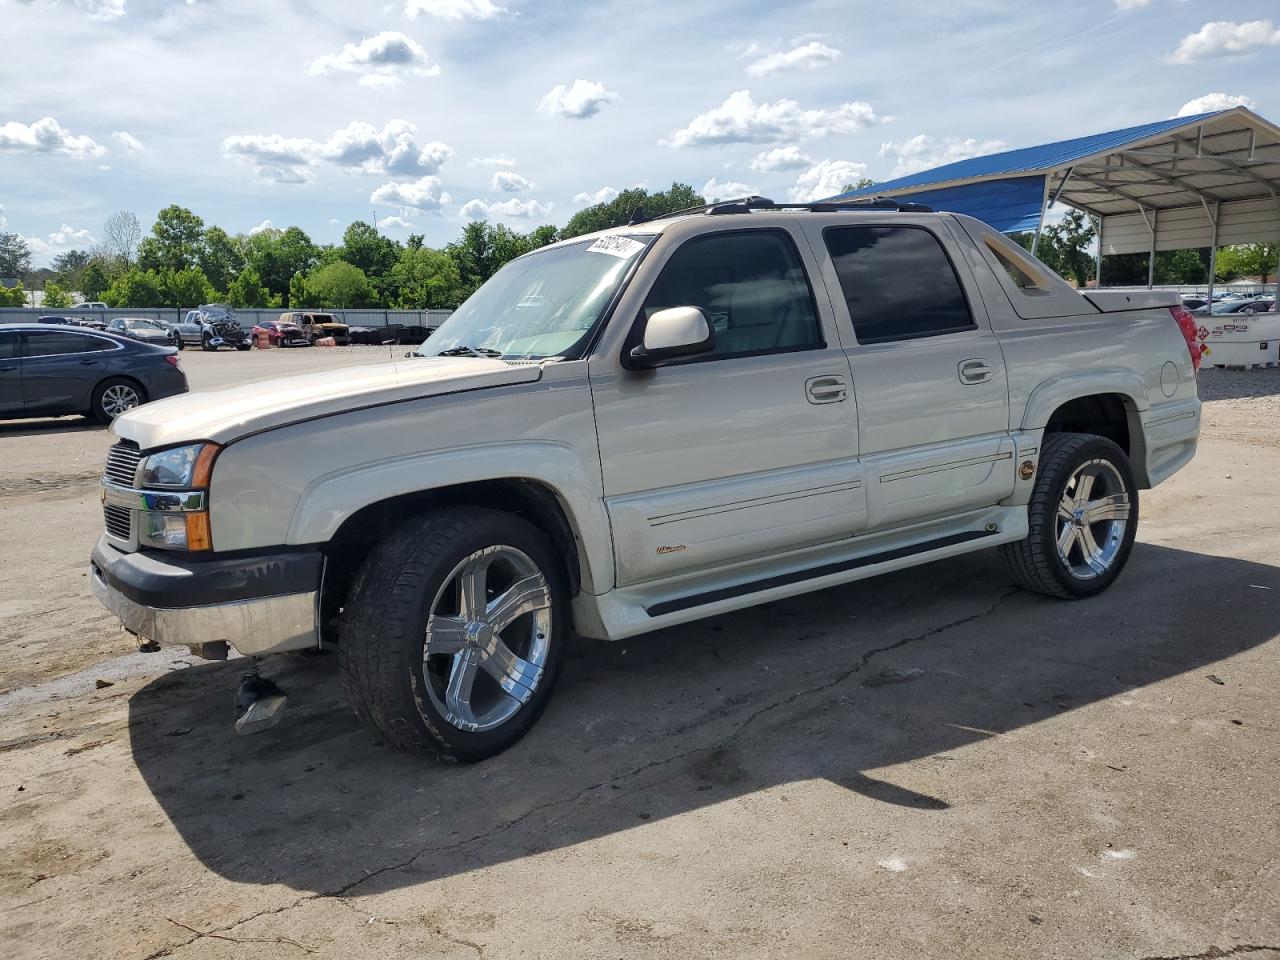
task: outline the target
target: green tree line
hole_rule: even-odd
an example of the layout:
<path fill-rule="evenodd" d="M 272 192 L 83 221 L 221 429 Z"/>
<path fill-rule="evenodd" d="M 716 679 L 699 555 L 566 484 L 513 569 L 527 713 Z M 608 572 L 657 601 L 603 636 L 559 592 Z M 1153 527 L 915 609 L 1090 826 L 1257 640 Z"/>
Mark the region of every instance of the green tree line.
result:
<path fill-rule="evenodd" d="M 655 217 L 704 202 L 688 185 L 674 182 L 667 191 L 626 190 L 613 200 L 579 210 L 562 228 L 546 225 L 524 233 L 483 221 L 467 223 L 456 240 L 438 249 L 426 246 L 421 234 L 399 243 L 362 220 L 349 225 L 339 244 L 317 244 L 298 226 L 232 235 L 176 204 L 160 211 L 150 232 L 144 236 L 135 215 L 124 210 L 111 216 L 103 226 L 103 245 L 92 251 L 71 250 L 56 257 L 50 269 L 31 271 L 31 255 L 20 235 L 0 233 L 0 277 L 18 277 L 44 287 L 44 306 L 55 309 L 72 305 L 71 290 L 114 307 L 182 307 L 221 299 L 238 307 L 404 308 L 408 309 L 454 308 L 511 259 L 547 244 L 627 223 L 637 214 Z M 1057 272 L 1081 287 L 1094 278 L 1093 230 L 1085 214 L 1073 210 L 1060 222 L 1043 229 L 1036 256 Z M 1277 264 L 1277 243 L 1228 246 L 1218 251 L 1215 275 L 1219 283 L 1250 275 L 1273 280 Z M 1204 284 L 1208 276 L 1208 249 L 1157 252 L 1154 281 L 1159 284 Z M 1139 285 L 1147 283 L 1147 253 L 1105 257 L 1102 278 L 1107 285 Z M 21 283 L 15 288 L 0 288 L 0 306 L 28 303 Z M 1013 238 L 1030 250 L 1032 234 L 1022 233 Z"/>
<path fill-rule="evenodd" d="M 578 211 L 562 229 L 547 224 L 524 234 L 501 224 L 476 221 L 465 224 L 458 239 L 438 249 L 427 246 L 422 235 L 412 235 L 404 242 L 394 241 L 363 220 L 349 225 L 339 244 L 317 244 L 297 225 L 232 235 L 183 206 L 171 205 L 160 211 L 150 232 L 143 236 L 136 217 L 127 211 L 113 214 L 104 227 L 104 246 L 94 251 L 72 250 L 57 257 L 44 279 L 46 307 L 71 306 L 68 290 L 78 290 L 85 300 L 102 300 L 112 307 L 181 307 L 222 300 L 236 307 L 282 307 L 434 309 L 456 307 L 508 261 L 547 244 L 629 222 L 638 210 L 648 217 L 703 203 L 690 186 L 674 182 L 668 190 L 651 193 L 640 188 L 625 191 L 613 200 Z M 30 276 L 30 255 L 17 234 L 0 234 L 0 276 Z M 21 284 L 14 290 L 0 290 L 0 305 L 26 303 Z"/>

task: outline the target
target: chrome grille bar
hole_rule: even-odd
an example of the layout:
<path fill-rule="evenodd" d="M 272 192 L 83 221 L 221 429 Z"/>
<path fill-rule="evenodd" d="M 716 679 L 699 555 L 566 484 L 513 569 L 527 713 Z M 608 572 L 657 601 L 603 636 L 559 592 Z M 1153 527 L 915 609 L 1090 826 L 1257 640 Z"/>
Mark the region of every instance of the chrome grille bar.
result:
<path fill-rule="evenodd" d="M 130 441 L 121 440 L 110 448 L 104 473 L 106 479 L 127 487 L 133 487 L 135 483 L 135 476 L 142 454 L 138 447 Z"/>

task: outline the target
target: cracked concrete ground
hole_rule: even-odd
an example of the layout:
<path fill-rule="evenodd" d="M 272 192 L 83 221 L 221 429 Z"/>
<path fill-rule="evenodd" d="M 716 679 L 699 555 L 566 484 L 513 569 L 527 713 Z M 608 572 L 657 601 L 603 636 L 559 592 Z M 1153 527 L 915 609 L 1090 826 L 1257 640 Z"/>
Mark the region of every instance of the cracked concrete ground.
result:
<path fill-rule="evenodd" d="M 1111 592 L 1089 603 L 1059 603 L 1014 590 L 994 554 L 983 553 L 614 644 L 578 643 L 548 713 L 525 741 L 496 760 L 473 767 L 433 766 L 394 755 L 354 722 L 328 656 L 277 658 L 269 670 L 293 695 L 284 723 L 264 736 L 236 739 L 228 721 L 238 664 L 193 664 L 181 648 L 141 657 L 86 593 L 81 572 L 98 524 L 93 476 L 108 443 L 102 432 L 63 423 L 0 425 L 0 747 L 0 955 L 7 958 L 584 957 L 1166 958 L 1280 960 L 1280 748 L 1274 704 L 1280 681 L 1280 442 L 1280 371 L 1228 375 L 1205 373 L 1206 435 L 1194 465 L 1142 500 L 1143 519 L 1130 567 Z M 272 354 L 184 356 L 195 384 L 268 370 Z M 332 351 L 285 363 L 347 363 L 351 356 Z"/>

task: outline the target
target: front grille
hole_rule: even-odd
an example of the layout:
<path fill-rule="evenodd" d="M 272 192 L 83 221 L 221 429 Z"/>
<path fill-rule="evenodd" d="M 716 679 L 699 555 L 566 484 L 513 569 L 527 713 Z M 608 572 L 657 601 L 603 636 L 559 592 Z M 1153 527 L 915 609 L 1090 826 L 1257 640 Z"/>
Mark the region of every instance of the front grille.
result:
<path fill-rule="evenodd" d="M 110 448 L 104 473 L 106 479 L 130 488 L 134 487 L 136 470 L 142 456 L 141 451 L 132 441 L 121 440 Z"/>
<path fill-rule="evenodd" d="M 126 508 L 109 504 L 104 504 L 103 509 L 105 526 L 108 534 L 116 538 L 127 541 L 131 539 L 131 511 Z"/>

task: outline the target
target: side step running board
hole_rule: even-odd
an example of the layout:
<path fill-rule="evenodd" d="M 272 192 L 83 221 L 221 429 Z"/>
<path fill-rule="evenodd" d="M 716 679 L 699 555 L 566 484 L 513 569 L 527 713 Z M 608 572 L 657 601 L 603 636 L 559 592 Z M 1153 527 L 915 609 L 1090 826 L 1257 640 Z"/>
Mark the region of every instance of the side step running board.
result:
<path fill-rule="evenodd" d="M 728 587 L 691 594 L 659 602 L 645 607 L 645 611 L 651 618 L 809 580 L 814 580 L 860 568 L 925 553 L 992 536 L 996 531 L 980 531 L 961 532 L 932 540 L 836 562 L 823 564 L 785 574 L 754 580 Z"/>

